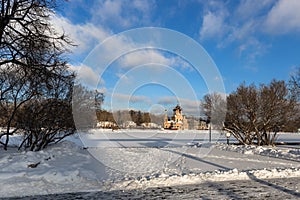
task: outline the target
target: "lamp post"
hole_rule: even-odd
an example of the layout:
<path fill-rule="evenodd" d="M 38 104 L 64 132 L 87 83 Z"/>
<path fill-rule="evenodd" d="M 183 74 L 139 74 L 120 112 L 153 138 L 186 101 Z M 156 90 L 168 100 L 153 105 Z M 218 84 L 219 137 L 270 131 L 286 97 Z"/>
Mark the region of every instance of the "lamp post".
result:
<path fill-rule="evenodd" d="M 211 119 L 209 116 L 206 121 L 206 122 L 209 126 L 209 141 L 210 143 L 212 138 L 211 133 L 212 135 L 211 130 Z"/>
<path fill-rule="evenodd" d="M 212 130 L 211 125 L 210 123 L 209 130 L 209 142 L 211 142 L 212 138 L 212 131 L 211 128 Z"/>
<path fill-rule="evenodd" d="M 231 133 L 230 132 L 226 132 L 225 135 L 227 139 L 227 145 L 229 145 L 229 139 L 231 135 Z"/>

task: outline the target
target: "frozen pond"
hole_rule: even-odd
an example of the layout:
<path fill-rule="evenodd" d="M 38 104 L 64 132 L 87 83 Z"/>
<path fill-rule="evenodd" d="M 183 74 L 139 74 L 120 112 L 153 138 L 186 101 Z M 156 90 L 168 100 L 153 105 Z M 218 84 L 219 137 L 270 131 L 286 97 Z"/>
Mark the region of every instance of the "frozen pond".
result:
<path fill-rule="evenodd" d="M 192 145 L 196 143 L 209 143 L 210 141 L 213 143 L 219 142 L 226 143 L 227 141 L 225 134 L 217 131 L 212 131 L 211 136 L 208 130 L 188 130 L 182 131 L 160 130 L 134 130 L 123 129 L 115 131 L 104 129 L 95 129 L 86 134 L 80 134 L 80 138 L 84 145 L 88 147 L 154 147 L 172 147 L 187 146 Z M 277 142 L 285 142 L 300 143 L 300 134 L 296 133 L 279 133 Z M 229 141 L 233 143 L 237 142 L 232 135 Z"/>

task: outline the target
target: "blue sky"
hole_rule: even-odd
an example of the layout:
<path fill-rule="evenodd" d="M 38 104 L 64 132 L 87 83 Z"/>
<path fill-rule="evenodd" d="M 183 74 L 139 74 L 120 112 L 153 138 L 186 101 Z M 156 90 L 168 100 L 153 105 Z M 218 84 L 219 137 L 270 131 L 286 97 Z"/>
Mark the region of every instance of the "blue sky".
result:
<path fill-rule="evenodd" d="M 100 76 L 97 70 L 86 63 L 91 51 L 107 38 L 125 31 L 143 27 L 160 27 L 176 31 L 185 35 L 201 45 L 212 59 L 220 73 L 220 77 L 214 77 L 217 81 L 222 80 L 227 94 L 236 89 L 238 85 L 245 81 L 248 84 L 268 83 L 273 79 L 288 80 L 290 75 L 300 64 L 300 0 L 243 0 L 239 1 L 173 0 L 105 0 L 101 1 L 85 0 L 74 0 L 60 3 L 57 13 L 52 19 L 58 30 L 64 30 L 74 41 L 79 46 L 72 48 L 73 53 L 70 57 L 71 68 L 75 70 L 81 69 L 82 80 L 92 83 L 98 82 L 98 88 L 106 93 L 105 107 L 110 110 L 113 102 L 116 108 L 132 107 L 138 109 L 149 110 L 155 107 L 160 109 L 169 107 L 179 102 L 187 113 L 196 113 L 201 99 L 208 90 L 207 84 L 201 74 L 197 73 L 190 62 L 172 52 L 156 49 L 146 49 L 130 52 L 125 55 L 119 55 Z M 161 69 L 160 73 L 166 73 L 166 77 L 182 76 L 188 83 L 178 86 L 178 90 L 172 89 L 177 83 L 171 81 L 164 84 L 157 82 L 135 82 L 135 89 L 125 92 L 127 75 L 135 75 L 135 79 L 141 79 L 160 76 L 153 72 L 154 68 Z M 132 41 L 118 40 L 111 47 L 110 51 L 115 52 L 124 47 L 132 45 Z M 144 70 L 142 74 L 134 67 L 145 64 Z M 188 91 L 188 87 L 192 88 L 191 94 L 181 95 L 184 91 Z M 151 67 L 146 65 L 153 62 L 156 63 Z M 103 54 L 97 59 L 104 59 Z M 126 105 L 122 104 L 122 100 L 126 102 Z M 147 70 L 153 70 L 147 74 Z"/>

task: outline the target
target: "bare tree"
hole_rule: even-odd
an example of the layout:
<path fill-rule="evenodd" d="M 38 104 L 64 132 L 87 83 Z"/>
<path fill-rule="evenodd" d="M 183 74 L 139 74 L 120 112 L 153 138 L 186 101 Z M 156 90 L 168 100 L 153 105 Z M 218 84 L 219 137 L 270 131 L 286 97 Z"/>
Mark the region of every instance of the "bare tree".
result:
<path fill-rule="evenodd" d="M 50 16 L 56 6 L 56 0 L 3 0 L 1 4 L 0 17 L 0 40 L 1 58 L 0 64 L 13 63 L 21 66 L 28 67 L 28 61 L 33 61 L 31 68 L 38 67 L 42 64 L 46 64 L 47 66 L 55 60 L 56 60 L 57 56 L 65 48 L 61 48 L 67 43 L 69 42 L 66 36 L 57 34 L 55 30 L 52 26 L 49 19 Z"/>
<path fill-rule="evenodd" d="M 238 87 L 236 91 L 229 95 L 227 102 L 227 111 L 225 127 L 226 130 L 231 132 L 238 141 L 243 144 L 252 144 L 256 143 L 259 145 L 269 145 L 274 144 L 278 131 L 284 128 L 284 126 L 289 122 L 291 114 L 293 116 L 295 103 L 293 100 L 288 98 L 288 90 L 284 81 L 278 81 L 274 80 L 268 85 L 261 85 L 258 89 L 255 85 L 246 86 L 243 84 Z"/>
<path fill-rule="evenodd" d="M 100 99 L 97 100 L 97 93 L 80 84 L 76 84 L 73 88 L 72 103 L 73 115 L 77 130 L 84 130 L 86 129 L 95 127 L 97 122 L 97 116 L 96 111 L 100 104 Z"/>
<path fill-rule="evenodd" d="M 19 128 L 23 129 L 24 139 L 19 148 L 27 148 L 32 151 L 38 151 L 44 148 L 49 144 L 57 142 L 70 135 L 75 132 L 75 127 L 72 116 L 72 111 L 70 102 L 66 100 L 57 99 L 40 99 L 32 100 L 26 103 L 18 114 L 17 121 Z"/>
<path fill-rule="evenodd" d="M 258 101 L 258 95 L 256 87 L 254 85 L 246 86 L 243 84 L 238 87 L 236 91 L 229 95 L 227 99 L 227 113 L 226 118 L 225 129 L 231 132 L 238 141 L 243 144 L 252 144 L 255 137 L 253 131 L 253 125 L 257 117 Z"/>
<path fill-rule="evenodd" d="M 223 128 L 223 124 L 225 120 L 226 110 L 226 98 L 224 95 L 217 93 L 212 93 L 204 96 L 203 101 L 201 106 L 204 114 L 207 118 L 207 122 L 208 122 L 214 126 L 214 129 L 221 129 Z"/>
<path fill-rule="evenodd" d="M 98 110 L 96 114 L 97 114 L 97 120 L 100 121 L 104 121 L 115 122 L 113 115 L 111 112 L 104 110 Z"/>
<path fill-rule="evenodd" d="M 294 72 L 291 76 L 289 83 L 291 93 L 293 98 L 295 98 L 299 103 L 300 101 L 300 67 L 298 67 L 296 72 Z"/>
<path fill-rule="evenodd" d="M 53 98 L 54 92 L 58 98 L 60 91 L 53 89 L 63 89 L 56 87 L 57 81 L 61 81 L 65 78 L 73 75 L 67 69 L 67 63 L 63 55 L 68 51 L 67 47 L 72 44 L 65 35 L 58 34 L 52 26 L 49 19 L 52 12 L 56 5 L 56 0 L 5 0 L 1 1 L 0 16 L 0 83 L 3 83 L 0 87 L 0 108 L 5 111 L 5 115 L 1 115 L 1 120 L 7 128 L 6 132 L 0 134 L 0 138 L 6 134 L 6 140 L 3 144 L 5 149 L 7 148 L 11 126 L 16 119 L 16 115 L 19 110 L 24 104 L 32 99 L 50 96 L 49 98 Z"/>
<path fill-rule="evenodd" d="M 289 82 L 289 87 L 291 95 L 291 98 L 295 99 L 296 103 L 296 109 L 294 117 L 290 124 L 289 130 L 296 131 L 298 131 L 300 128 L 300 67 L 298 67 L 296 71 L 291 75 Z"/>
<path fill-rule="evenodd" d="M 96 111 L 100 111 L 101 109 L 101 107 L 104 101 L 104 97 L 105 97 L 103 92 L 101 92 L 97 90 L 95 90 L 94 93 L 95 99 L 94 97 L 95 101 L 95 109 Z"/>
<path fill-rule="evenodd" d="M 23 141 L 19 147 L 29 148 L 29 150 L 36 151 L 43 149 L 49 144 L 57 142 L 70 135 L 75 132 L 75 126 L 72 113 L 72 90 L 75 77 L 76 76 L 68 74 L 71 72 L 66 71 L 67 76 L 61 76 L 58 78 L 54 79 L 51 85 L 51 89 L 43 89 L 45 90 L 43 95 L 39 95 L 27 101 L 21 106 L 16 115 L 16 120 L 15 124 L 16 128 L 22 130 L 24 137 Z"/>
<path fill-rule="evenodd" d="M 0 79 L 1 83 L 1 98 L 0 105 L 1 111 L 2 125 L 6 128 L 5 132 L 1 133 L 0 138 L 5 135 L 6 137 L 5 142 L 0 143 L 4 145 L 4 149 L 6 149 L 9 141 L 9 136 L 16 132 L 19 129 L 15 125 L 15 117 L 18 111 L 22 105 L 32 98 L 37 95 L 37 89 L 34 84 L 39 84 L 37 83 L 32 83 L 26 80 L 23 76 L 26 76 L 26 72 L 22 70 L 18 70 L 12 63 L 12 65 L 1 70 Z"/>

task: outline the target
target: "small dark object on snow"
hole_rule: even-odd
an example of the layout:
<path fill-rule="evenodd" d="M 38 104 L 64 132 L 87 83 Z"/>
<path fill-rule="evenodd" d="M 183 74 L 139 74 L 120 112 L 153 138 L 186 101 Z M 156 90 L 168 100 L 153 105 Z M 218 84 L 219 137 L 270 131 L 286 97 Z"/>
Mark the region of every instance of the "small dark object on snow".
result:
<path fill-rule="evenodd" d="M 30 164 L 26 167 L 31 168 L 35 168 L 42 162 L 39 162 L 37 163 Z"/>
<path fill-rule="evenodd" d="M 47 161 L 51 159 L 51 155 L 50 157 L 43 159 Z"/>

